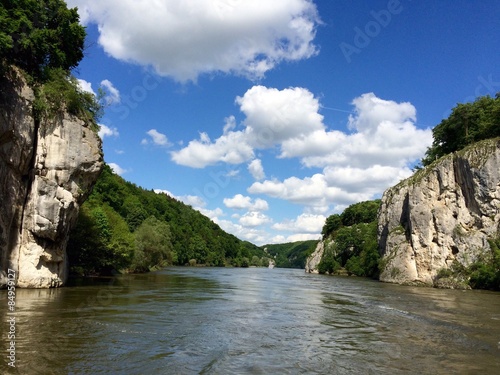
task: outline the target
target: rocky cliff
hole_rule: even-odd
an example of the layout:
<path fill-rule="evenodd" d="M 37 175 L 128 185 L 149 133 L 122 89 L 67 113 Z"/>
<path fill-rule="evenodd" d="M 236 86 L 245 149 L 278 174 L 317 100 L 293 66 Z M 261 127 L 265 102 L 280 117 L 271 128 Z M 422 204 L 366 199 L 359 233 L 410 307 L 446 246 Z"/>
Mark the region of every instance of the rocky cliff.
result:
<path fill-rule="evenodd" d="M 66 113 L 60 113 L 52 118 L 41 121 L 34 120 L 32 107 L 34 96 L 33 91 L 29 88 L 19 74 L 14 72 L 10 77 L 3 78 L 0 83 L 0 267 L 1 277 L 0 284 L 5 284 L 5 277 L 9 268 L 16 272 L 17 286 L 22 287 L 38 288 L 57 287 L 64 284 L 67 274 L 66 246 L 69 231 L 76 221 L 79 209 L 97 178 L 102 168 L 103 163 L 100 139 L 88 123 Z"/>
<path fill-rule="evenodd" d="M 383 258 L 380 280 L 393 283 L 433 285 L 439 270 L 449 268 L 455 261 L 464 266 L 468 266 L 480 257 L 487 257 L 491 252 L 488 240 L 499 235 L 500 207 L 500 141 L 495 139 L 481 142 L 437 161 L 384 193 L 378 219 L 378 233 L 379 247 Z"/>
<path fill-rule="evenodd" d="M 314 252 L 307 258 L 305 268 L 305 272 L 308 273 L 315 273 L 315 274 L 319 273 L 318 268 L 319 263 L 320 263 L 324 253 L 325 246 L 325 242 L 326 241 L 323 240 L 319 241 L 316 247 Z"/>

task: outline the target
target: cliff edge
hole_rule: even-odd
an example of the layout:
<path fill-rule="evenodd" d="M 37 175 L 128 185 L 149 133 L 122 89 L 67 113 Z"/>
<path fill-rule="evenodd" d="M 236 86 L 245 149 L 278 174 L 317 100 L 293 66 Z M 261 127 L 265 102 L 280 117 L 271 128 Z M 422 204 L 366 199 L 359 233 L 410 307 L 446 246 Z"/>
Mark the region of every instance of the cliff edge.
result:
<path fill-rule="evenodd" d="M 52 118 L 38 121 L 33 115 L 34 92 L 15 70 L 0 81 L 0 286 L 5 283 L 9 269 L 15 271 L 16 285 L 20 287 L 35 288 L 59 287 L 63 285 L 67 276 L 66 246 L 70 229 L 76 222 L 80 205 L 84 202 L 103 166 L 101 143 L 100 139 L 89 123 L 62 111 Z"/>
<path fill-rule="evenodd" d="M 382 259 L 379 280 L 392 283 L 433 285 L 440 270 L 451 268 L 456 261 L 465 268 L 477 260 L 492 255 L 488 240 L 498 238 L 500 217 L 500 139 L 491 139 L 470 146 L 460 151 L 444 157 L 416 173 L 408 179 L 389 189 L 384 193 L 378 219 L 378 238 Z"/>
<path fill-rule="evenodd" d="M 305 272 L 308 273 L 313 273 L 317 274 L 319 273 L 318 268 L 319 263 L 320 263 L 323 256 L 325 247 L 325 243 L 323 239 L 319 241 L 313 253 L 307 258 L 305 266 Z"/>

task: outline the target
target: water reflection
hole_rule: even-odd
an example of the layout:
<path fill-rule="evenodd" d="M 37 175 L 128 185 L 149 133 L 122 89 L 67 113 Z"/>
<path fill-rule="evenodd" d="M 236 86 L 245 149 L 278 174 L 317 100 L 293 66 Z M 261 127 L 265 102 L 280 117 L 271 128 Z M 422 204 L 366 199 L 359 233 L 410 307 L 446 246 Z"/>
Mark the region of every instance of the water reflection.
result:
<path fill-rule="evenodd" d="M 17 290 L 17 374 L 107 373 L 112 374 L 244 374 L 351 373 L 373 374 L 384 373 L 398 374 L 500 373 L 500 293 L 468 292 L 394 286 L 362 279 L 308 275 L 296 270 L 171 268 L 164 271 L 143 275 L 132 275 L 86 283 L 78 282 L 68 288 L 45 290 Z M 5 291 L 0 291 L 2 321 L 6 322 L 7 297 Z M 7 351 L 6 340 L 2 340 L 2 351 Z M 2 337 L 8 327 L 3 323 Z"/>
<path fill-rule="evenodd" d="M 16 322 L 16 371 L 12 373 L 29 374 L 47 374 L 58 373 L 51 369 L 61 368 L 64 354 L 73 343 L 70 332 L 74 332 L 77 327 L 74 321 L 64 316 L 65 302 L 64 297 L 65 291 L 60 289 L 32 290 L 16 289 L 16 310 L 14 314 Z M 2 308 L 2 323 L 7 321 L 7 312 Z M 1 304 L 6 305 L 6 299 L 2 298 Z M 2 345 L 6 346 L 7 342 L 2 339 Z M 5 353 L 6 349 L 1 352 Z"/>

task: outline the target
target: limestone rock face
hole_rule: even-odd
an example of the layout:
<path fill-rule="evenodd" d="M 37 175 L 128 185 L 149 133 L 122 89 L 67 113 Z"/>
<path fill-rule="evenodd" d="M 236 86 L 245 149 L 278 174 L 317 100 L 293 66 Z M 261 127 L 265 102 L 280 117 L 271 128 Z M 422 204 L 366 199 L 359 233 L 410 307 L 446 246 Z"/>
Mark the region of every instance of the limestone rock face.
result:
<path fill-rule="evenodd" d="M 42 288 L 62 286 L 67 276 L 66 248 L 69 231 L 76 222 L 79 208 L 89 193 L 103 166 L 101 142 L 97 134 L 83 121 L 64 112 L 54 118 L 37 123 L 32 115 L 33 92 L 19 76 L 2 81 L 0 88 L 0 269 L 4 277 L 9 268 L 16 271 L 17 283 L 18 287 Z"/>
<path fill-rule="evenodd" d="M 465 266 L 469 265 L 480 257 L 492 253 L 487 239 L 496 237 L 499 231 L 500 211 L 500 141 L 496 139 L 481 142 L 437 161 L 384 193 L 378 220 L 378 239 L 383 259 L 380 280 L 393 283 L 433 285 L 439 270 L 449 268 L 455 261 Z"/>
<path fill-rule="evenodd" d="M 308 273 L 313 273 L 318 274 L 318 266 L 323 256 L 325 246 L 324 241 L 319 241 L 314 252 L 308 257 L 306 263 L 305 268 L 305 272 Z"/>

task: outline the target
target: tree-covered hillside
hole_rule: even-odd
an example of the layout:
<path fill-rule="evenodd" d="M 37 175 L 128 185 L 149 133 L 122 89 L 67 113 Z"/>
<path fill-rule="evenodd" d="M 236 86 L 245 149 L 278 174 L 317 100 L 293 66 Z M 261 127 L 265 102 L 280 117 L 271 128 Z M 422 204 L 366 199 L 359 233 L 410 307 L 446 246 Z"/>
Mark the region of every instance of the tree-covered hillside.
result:
<path fill-rule="evenodd" d="M 93 274 L 106 273 L 115 270 L 127 270 L 140 272 L 168 265 L 202 264 L 209 266 L 223 266 L 227 265 L 242 266 L 269 264 L 264 251 L 251 243 L 245 242 L 225 232 L 216 224 L 204 215 L 170 196 L 143 189 L 113 173 L 109 166 L 105 166 L 87 202 L 82 206 L 76 227 L 71 233 L 68 248 L 69 259 L 72 271 L 81 274 Z"/>
<path fill-rule="evenodd" d="M 308 256 L 313 252 L 319 240 L 310 240 L 308 241 L 301 241 L 289 243 L 277 244 L 270 244 L 261 246 L 262 249 L 273 258 L 274 258 L 276 267 L 283 268 L 305 268 L 305 264 Z"/>
<path fill-rule="evenodd" d="M 319 273 L 336 273 L 343 269 L 349 273 L 359 276 L 378 277 L 378 267 L 379 257 L 377 238 L 377 215 L 380 204 L 380 200 L 373 200 L 354 204 L 345 209 L 342 214 L 335 214 L 328 217 L 322 231 L 325 244 L 325 251 L 321 261 L 318 266 Z"/>

